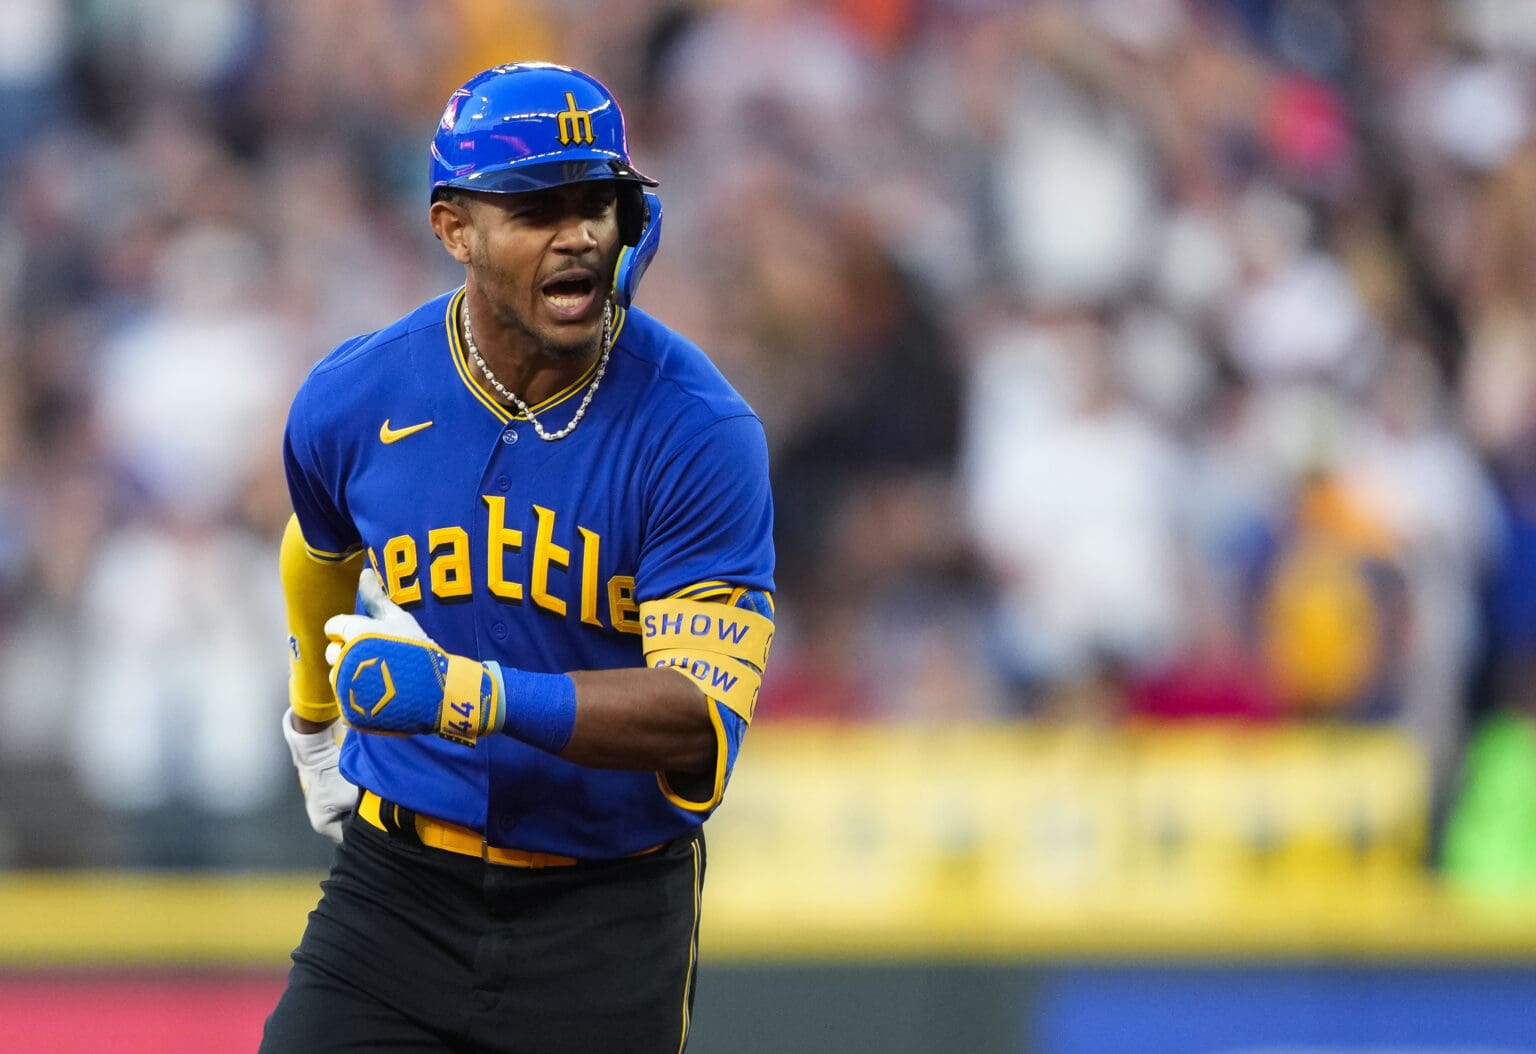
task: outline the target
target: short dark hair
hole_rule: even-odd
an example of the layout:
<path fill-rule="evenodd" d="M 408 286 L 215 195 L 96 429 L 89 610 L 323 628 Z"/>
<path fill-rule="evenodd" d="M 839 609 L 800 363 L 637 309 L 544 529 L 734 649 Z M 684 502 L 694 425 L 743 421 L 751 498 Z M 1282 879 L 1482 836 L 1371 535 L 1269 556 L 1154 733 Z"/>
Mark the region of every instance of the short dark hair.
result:
<path fill-rule="evenodd" d="M 461 207 L 467 206 L 471 199 L 468 193 L 461 188 L 452 185 L 434 188 L 429 202 L 434 203 L 440 200 Z"/>

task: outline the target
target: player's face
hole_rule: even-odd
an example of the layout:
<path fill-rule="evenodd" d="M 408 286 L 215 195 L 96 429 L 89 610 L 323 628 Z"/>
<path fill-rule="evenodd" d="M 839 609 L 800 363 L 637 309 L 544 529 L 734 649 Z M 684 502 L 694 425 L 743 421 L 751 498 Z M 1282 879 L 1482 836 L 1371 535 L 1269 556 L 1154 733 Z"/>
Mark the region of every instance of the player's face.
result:
<path fill-rule="evenodd" d="M 528 335 L 545 354 L 561 358 L 578 358 L 593 353 L 601 339 L 602 315 L 619 249 L 615 185 L 610 181 L 593 181 L 526 193 L 482 196 L 476 199 L 468 243 L 470 268 L 477 287 L 505 325 Z"/>

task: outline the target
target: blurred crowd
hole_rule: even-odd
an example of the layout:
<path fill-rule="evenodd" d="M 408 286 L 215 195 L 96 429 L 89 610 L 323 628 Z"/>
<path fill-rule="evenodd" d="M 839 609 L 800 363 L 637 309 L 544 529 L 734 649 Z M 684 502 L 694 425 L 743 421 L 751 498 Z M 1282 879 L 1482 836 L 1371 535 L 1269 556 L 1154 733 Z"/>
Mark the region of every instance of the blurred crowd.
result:
<path fill-rule="evenodd" d="M 1495 717 L 1528 741 L 1536 700 L 1536 0 L 9 0 L 0 7 L 0 675 L 0 865 L 288 866 L 325 859 L 305 822 L 277 727 L 287 676 L 274 552 L 288 510 L 278 446 L 288 400 L 308 366 L 344 337 L 379 327 L 462 279 L 426 227 L 426 147 L 447 93 L 471 73 L 500 61 L 546 57 L 594 71 L 624 102 L 636 165 L 661 180 L 666 235 L 638 303 L 702 345 L 762 414 L 774 453 L 781 625 L 758 719 L 1392 722 L 1423 744 L 1442 809 L 1459 805 L 1469 738 Z"/>

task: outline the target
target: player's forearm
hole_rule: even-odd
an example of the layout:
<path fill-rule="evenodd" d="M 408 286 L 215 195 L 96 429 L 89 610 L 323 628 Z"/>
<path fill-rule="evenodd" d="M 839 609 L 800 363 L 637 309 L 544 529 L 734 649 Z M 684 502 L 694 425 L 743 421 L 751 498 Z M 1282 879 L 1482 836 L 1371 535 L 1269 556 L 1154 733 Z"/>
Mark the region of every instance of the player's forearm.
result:
<path fill-rule="evenodd" d="M 636 668 L 571 673 L 577 692 L 576 720 L 569 741 L 559 756 L 585 766 L 614 769 L 709 772 L 715 764 L 717 740 L 709 714 L 710 701 L 688 680 L 672 670 Z"/>

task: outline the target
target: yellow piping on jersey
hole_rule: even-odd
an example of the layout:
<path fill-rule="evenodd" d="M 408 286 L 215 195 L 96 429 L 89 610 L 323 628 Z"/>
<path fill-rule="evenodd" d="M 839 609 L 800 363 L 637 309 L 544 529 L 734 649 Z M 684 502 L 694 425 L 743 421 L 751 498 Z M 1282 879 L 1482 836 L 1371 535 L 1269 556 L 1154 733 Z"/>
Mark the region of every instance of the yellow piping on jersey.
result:
<path fill-rule="evenodd" d="M 445 323 L 452 359 L 461 380 L 471 393 L 503 423 L 528 420 L 528 416 L 520 412 L 514 413 L 484 390 L 476 381 L 463 345 L 457 314 L 466 294 L 462 287 L 450 300 L 446 312 Z M 531 407 L 535 414 L 541 413 L 571 398 L 583 390 L 595 374 L 599 360 L 595 360 L 578 379 L 565 388 Z M 627 316 L 626 310 L 615 305 L 612 341 L 616 344 Z"/>
<path fill-rule="evenodd" d="M 686 586 L 669 595 L 668 599 L 675 600 L 686 599 L 700 601 L 715 601 L 723 599 L 728 606 L 735 607 L 743 595 L 750 591 L 747 587 L 738 586 L 719 580 L 711 580 Z M 764 591 L 763 596 L 771 613 L 776 610 L 772 594 Z"/>
<path fill-rule="evenodd" d="M 681 599 L 704 600 L 728 595 L 734 587 L 730 584 L 720 580 L 713 580 L 694 584 L 672 593 L 669 599 Z"/>
<path fill-rule="evenodd" d="M 354 546 L 341 553 L 334 553 L 313 548 L 307 543 L 303 543 L 303 550 L 306 555 L 317 562 L 326 563 L 335 563 L 349 561 L 363 552 L 361 545 Z"/>

